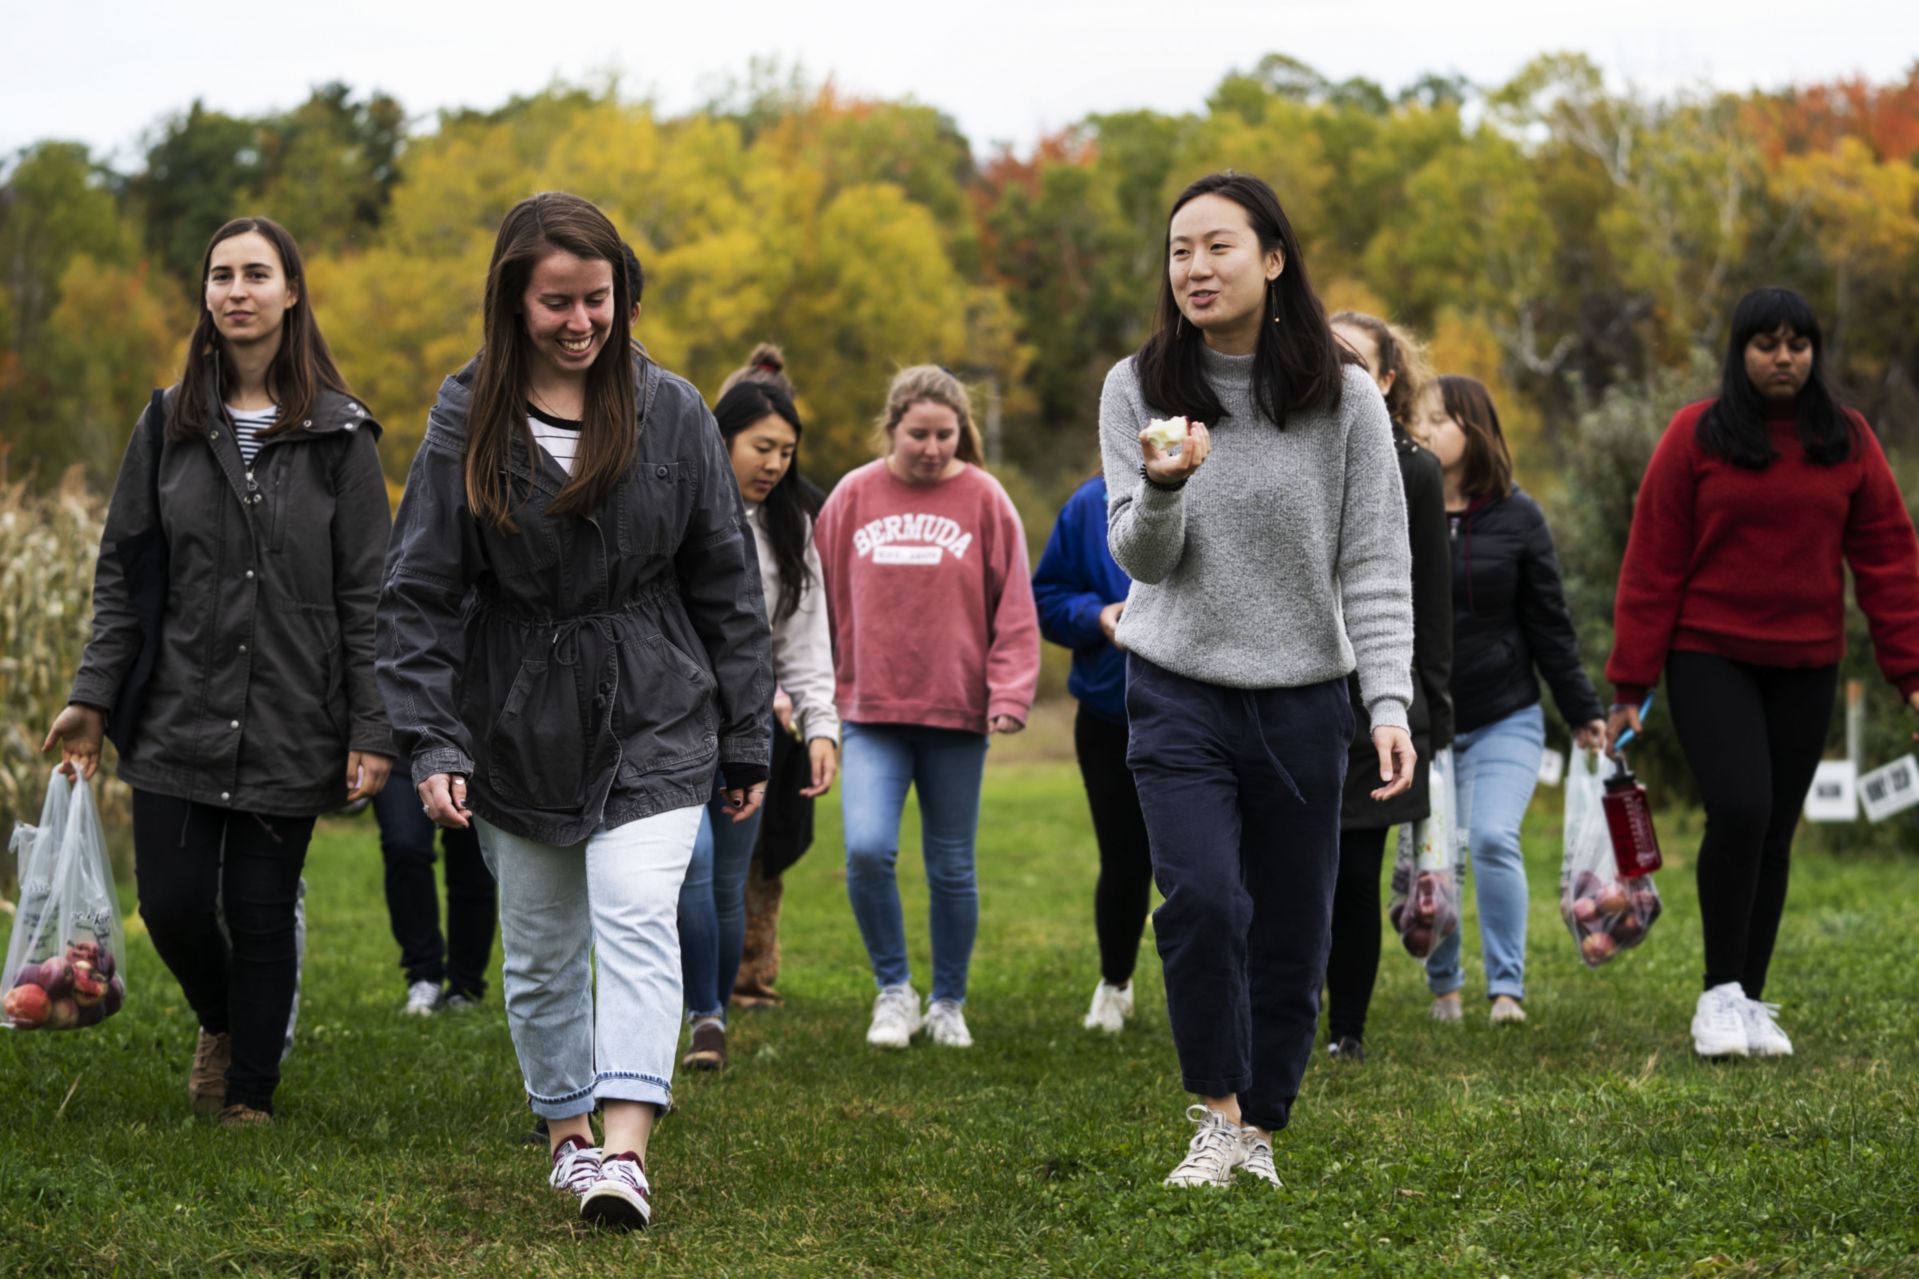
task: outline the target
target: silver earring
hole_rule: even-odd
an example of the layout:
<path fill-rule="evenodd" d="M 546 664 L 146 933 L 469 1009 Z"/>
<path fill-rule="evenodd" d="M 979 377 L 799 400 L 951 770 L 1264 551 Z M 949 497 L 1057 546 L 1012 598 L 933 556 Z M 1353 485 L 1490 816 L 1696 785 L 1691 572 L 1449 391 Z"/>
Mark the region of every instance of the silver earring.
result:
<path fill-rule="evenodd" d="M 1180 337 L 1183 333 L 1183 312 L 1176 317 L 1176 339 Z"/>

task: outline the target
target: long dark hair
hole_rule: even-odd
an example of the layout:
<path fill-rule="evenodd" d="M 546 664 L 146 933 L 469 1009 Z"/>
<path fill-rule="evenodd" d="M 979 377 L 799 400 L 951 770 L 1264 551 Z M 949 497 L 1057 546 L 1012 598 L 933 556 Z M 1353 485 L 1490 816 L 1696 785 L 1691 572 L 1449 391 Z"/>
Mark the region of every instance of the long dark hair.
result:
<path fill-rule="evenodd" d="M 1143 399 L 1157 410 L 1213 424 L 1225 413 L 1203 370 L 1203 337 L 1196 327 L 1184 323 L 1170 279 L 1170 222 L 1183 206 L 1202 195 L 1220 195 L 1243 207 L 1263 253 L 1280 250 L 1285 269 L 1267 288 L 1268 317 L 1261 323 L 1254 355 L 1253 394 L 1260 413 L 1282 429 L 1290 410 L 1338 409 L 1343 393 L 1343 366 L 1359 359 L 1334 340 L 1322 303 L 1312 287 L 1300 243 L 1273 189 L 1258 177 L 1226 171 L 1211 174 L 1192 183 L 1176 199 L 1167 217 L 1169 231 L 1162 264 L 1156 329 L 1137 353 L 1136 366 Z"/>
<path fill-rule="evenodd" d="M 1826 373 L 1822 330 L 1816 315 L 1803 297 L 1787 287 L 1766 287 L 1748 293 L 1736 305 L 1731 323 L 1719 395 L 1701 416 L 1696 431 L 1697 442 L 1707 452 L 1745 469 L 1764 470 L 1778 455 L 1771 445 L 1767 424 L 1768 402 L 1746 373 L 1745 350 L 1752 339 L 1785 327 L 1811 343 L 1812 363 L 1809 378 L 1794 399 L 1798 433 L 1808 459 L 1818 465 L 1832 466 L 1853 456 L 1853 425 Z"/>
<path fill-rule="evenodd" d="M 555 249 L 610 263 L 614 299 L 610 333 L 587 374 L 579 453 L 571 476 L 549 508 L 556 514 L 590 514 L 608 499 L 632 461 L 637 441 L 635 355 L 630 345 L 629 317 L 632 305 L 620 235 L 606 215 L 590 201 L 567 193 L 547 192 L 525 199 L 508 212 L 499 229 L 485 284 L 483 344 L 478 356 L 469 420 L 465 481 L 469 508 L 478 516 L 512 532 L 513 493 L 508 467 L 513 439 L 521 439 L 529 457 L 536 456 L 525 408 L 529 386 L 527 342 L 520 312 L 528 281 L 536 262 Z"/>
<path fill-rule="evenodd" d="M 796 437 L 795 453 L 788 468 L 760 506 L 760 520 L 770 545 L 779 580 L 779 593 L 770 618 L 774 624 L 794 616 L 805 592 L 815 584 L 805 556 L 812 518 L 818 511 L 800 475 L 798 442 L 804 428 L 791 396 L 781 385 L 770 380 L 748 377 L 737 380 L 722 394 L 713 411 L 730 453 L 735 436 L 769 416 L 777 416 L 792 428 Z"/>
<path fill-rule="evenodd" d="M 1480 380 L 1461 375 L 1447 375 L 1437 378 L 1437 386 L 1447 413 L 1460 427 L 1466 445 L 1462 462 L 1460 490 L 1465 497 L 1506 496 L 1512 489 L 1512 460 L 1490 392 Z"/>
<path fill-rule="evenodd" d="M 266 372 L 267 387 L 277 406 L 276 422 L 260 434 L 262 439 L 300 428 L 312 415 L 314 405 L 323 389 L 352 395 L 335 364 L 313 312 L 301 254 L 295 239 L 278 223 L 264 217 L 244 217 L 229 221 L 214 233 L 203 254 L 200 280 L 204 290 L 215 248 L 224 241 L 248 233 L 259 233 L 274 247 L 289 288 L 298 289 L 298 300 L 285 311 L 279 347 Z M 196 438 L 219 410 L 233 389 L 230 363 L 216 359 L 225 343 L 203 298 L 199 316 L 189 339 L 185 363 L 168 422 L 169 438 L 181 441 Z M 217 402 L 210 402 L 209 390 L 214 369 L 218 368 Z"/>

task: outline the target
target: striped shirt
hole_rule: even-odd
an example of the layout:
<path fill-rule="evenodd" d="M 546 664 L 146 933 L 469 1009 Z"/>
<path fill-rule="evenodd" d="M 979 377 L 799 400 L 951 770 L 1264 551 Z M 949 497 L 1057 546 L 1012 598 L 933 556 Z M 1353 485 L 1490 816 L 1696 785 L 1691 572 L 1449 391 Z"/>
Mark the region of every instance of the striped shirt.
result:
<path fill-rule="evenodd" d="M 254 410 L 241 410 L 228 405 L 227 410 L 232 421 L 244 467 L 251 472 L 261 443 L 259 436 L 272 426 L 278 413 L 276 407 Z"/>
<path fill-rule="evenodd" d="M 529 404 L 527 408 L 529 426 L 535 440 L 570 477 L 578 450 L 581 427 L 581 421 L 559 418 L 542 412 Z"/>

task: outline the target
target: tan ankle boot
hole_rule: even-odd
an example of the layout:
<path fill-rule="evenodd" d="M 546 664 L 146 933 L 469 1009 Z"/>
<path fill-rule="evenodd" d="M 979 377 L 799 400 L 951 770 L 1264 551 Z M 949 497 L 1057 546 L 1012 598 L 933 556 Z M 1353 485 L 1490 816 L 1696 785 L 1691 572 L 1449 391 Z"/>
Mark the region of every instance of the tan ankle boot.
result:
<path fill-rule="evenodd" d="M 211 1034 L 201 1029 L 187 1085 L 187 1091 L 193 1112 L 202 1117 L 211 1118 L 219 1115 L 225 1106 L 226 1074 L 231 1061 L 230 1037 L 227 1033 Z"/>

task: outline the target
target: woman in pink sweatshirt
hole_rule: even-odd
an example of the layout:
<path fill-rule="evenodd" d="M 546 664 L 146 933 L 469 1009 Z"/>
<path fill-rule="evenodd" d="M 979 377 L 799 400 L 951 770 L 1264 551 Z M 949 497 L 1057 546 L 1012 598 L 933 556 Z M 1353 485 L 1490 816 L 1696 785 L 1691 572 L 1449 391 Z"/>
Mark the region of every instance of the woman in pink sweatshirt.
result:
<path fill-rule="evenodd" d="M 930 364 L 896 374 L 877 428 L 882 456 L 845 477 L 826 502 L 816 526 L 834 637 L 837 702 L 843 723 L 842 802 L 849 897 L 880 988 L 867 1041 L 876 1047 L 903 1048 L 922 1027 L 937 1044 L 965 1048 L 972 1043 L 961 1011 L 979 915 L 974 852 L 987 734 L 1019 732 L 1028 717 L 1039 668 L 1039 636 L 1021 521 L 1005 490 L 985 470 L 967 391 L 953 375 Z M 923 1017 L 910 975 L 896 872 L 900 822 L 909 785 L 918 790 L 931 911 L 932 1000 Z"/>

